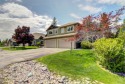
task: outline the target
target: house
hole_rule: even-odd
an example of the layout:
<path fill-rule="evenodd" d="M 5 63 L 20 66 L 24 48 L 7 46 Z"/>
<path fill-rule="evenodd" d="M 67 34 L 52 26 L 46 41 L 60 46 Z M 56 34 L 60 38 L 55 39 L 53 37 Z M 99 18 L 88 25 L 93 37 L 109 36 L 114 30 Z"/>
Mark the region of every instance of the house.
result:
<path fill-rule="evenodd" d="M 19 46 L 19 44 L 17 44 L 15 40 L 12 38 L 7 41 L 7 46 Z"/>
<path fill-rule="evenodd" d="M 32 45 L 36 45 L 35 46 L 39 44 L 41 45 L 39 46 L 43 46 L 44 44 L 44 40 L 43 39 L 45 36 L 45 34 L 39 33 L 33 33 L 34 39 L 32 42 Z"/>
<path fill-rule="evenodd" d="M 76 35 L 75 28 L 79 23 L 77 22 L 68 23 L 60 26 L 56 26 L 55 21 L 53 21 L 52 25 L 46 30 L 47 32 L 47 34 L 45 38 L 44 37 L 45 43 L 45 47 L 48 48 L 72 48 L 70 47 L 75 48 L 77 48 L 77 44 L 76 46 L 77 42 L 76 41 L 72 41 L 72 44 L 71 41 L 67 41 L 69 38 L 74 37 L 75 33 Z"/>

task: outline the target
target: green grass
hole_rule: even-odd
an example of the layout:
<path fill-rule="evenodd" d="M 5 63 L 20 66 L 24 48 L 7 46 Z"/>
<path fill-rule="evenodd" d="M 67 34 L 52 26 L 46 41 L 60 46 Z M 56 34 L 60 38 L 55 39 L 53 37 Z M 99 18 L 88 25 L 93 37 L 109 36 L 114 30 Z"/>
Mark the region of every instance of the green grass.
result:
<path fill-rule="evenodd" d="M 13 48 L 15 47 L 3 47 L 0 49 L 13 51 L 20 50 L 24 50 L 33 49 L 37 49 L 39 47 L 35 46 L 29 46 L 21 47 L 23 46 L 19 46 L 17 47 Z"/>
<path fill-rule="evenodd" d="M 50 70 L 60 74 L 61 75 L 69 76 L 70 77 L 74 79 L 76 79 L 84 77 L 88 77 L 92 80 L 96 80 L 102 82 L 106 84 L 125 84 L 125 78 L 121 77 L 110 72 L 109 71 L 102 68 L 98 65 L 96 60 L 96 56 L 94 55 L 92 50 L 74 50 L 72 54 L 71 55 L 69 51 L 67 51 L 59 53 L 46 56 L 39 58 L 36 60 L 47 65 Z"/>

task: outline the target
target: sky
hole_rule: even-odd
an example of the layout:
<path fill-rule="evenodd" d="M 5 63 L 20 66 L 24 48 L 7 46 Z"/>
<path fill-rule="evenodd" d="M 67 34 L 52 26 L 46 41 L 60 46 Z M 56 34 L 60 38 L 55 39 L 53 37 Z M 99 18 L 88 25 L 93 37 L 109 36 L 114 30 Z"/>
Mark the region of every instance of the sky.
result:
<path fill-rule="evenodd" d="M 69 22 L 78 22 L 82 20 L 82 18 L 92 14 L 96 14 L 94 15 L 104 12 L 108 12 L 117 10 L 125 5 L 125 0 L 0 0 L 0 39 L 2 39 L 11 38 L 14 33 L 14 31 L 17 27 L 18 26 L 29 26 L 30 28 L 31 33 L 35 33 L 35 32 L 39 33 L 43 33 L 46 34 L 46 30 L 51 24 L 54 17 L 56 17 L 57 21 L 57 24 L 60 25 L 65 24 Z M 125 14 L 120 17 L 123 19 L 124 19 L 125 15 Z"/>

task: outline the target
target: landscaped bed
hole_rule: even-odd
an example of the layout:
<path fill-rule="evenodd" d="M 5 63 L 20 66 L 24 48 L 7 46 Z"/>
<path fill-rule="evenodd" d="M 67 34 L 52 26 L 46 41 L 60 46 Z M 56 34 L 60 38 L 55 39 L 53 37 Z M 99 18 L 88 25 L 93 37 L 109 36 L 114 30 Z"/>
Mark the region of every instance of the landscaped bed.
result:
<path fill-rule="evenodd" d="M 33 49 L 37 49 L 39 47 L 35 46 L 27 46 L 23 47 L 21 46 L 18 46 L 14 47 L 3 47 L 0 49 L 13 51 L 18 50 L 24 50 Z"/>
<path fill-rule="evenodd" d="M 38 61 L 47 65 L 50 70 L 60 74 L 61 75 L 69 76 L 70 77 L 74 79 L 77 79 L 87 77 L 91 79 L 92 80 L 96 80 L 102 82 L 106 84 L 124 84 L 125 82 L 125 78 L 112 73 L 107 70 L 106 70 L 99 65 L 98 64 L 97 59 L 96 61 L 96 57 L 93 53 L 93 51 L 88 49 L 89 50 L 73 50 L 71 54 L 70 51 L 67 51 L 55 54 L 42 57 L 37 59 L 37 61 Z"/>

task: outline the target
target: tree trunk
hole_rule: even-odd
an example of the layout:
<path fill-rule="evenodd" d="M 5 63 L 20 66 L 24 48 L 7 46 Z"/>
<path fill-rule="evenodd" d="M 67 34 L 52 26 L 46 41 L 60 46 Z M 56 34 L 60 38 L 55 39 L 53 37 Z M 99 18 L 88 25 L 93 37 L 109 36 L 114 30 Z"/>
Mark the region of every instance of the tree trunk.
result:
<path fill-rule="evenodd" d="M 70 53 L 72 53 L 72 40 L 71 43 L 71 48 Z"/>
<path fill-rule="evenodd" d="M 23 43 L 23 47 L 25 47 L 25 43 Z"/>

